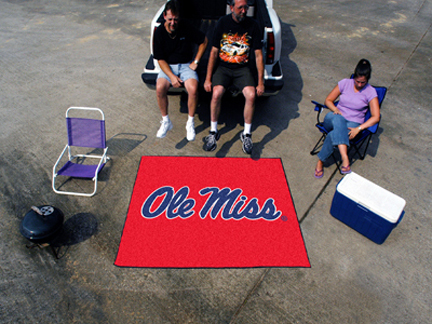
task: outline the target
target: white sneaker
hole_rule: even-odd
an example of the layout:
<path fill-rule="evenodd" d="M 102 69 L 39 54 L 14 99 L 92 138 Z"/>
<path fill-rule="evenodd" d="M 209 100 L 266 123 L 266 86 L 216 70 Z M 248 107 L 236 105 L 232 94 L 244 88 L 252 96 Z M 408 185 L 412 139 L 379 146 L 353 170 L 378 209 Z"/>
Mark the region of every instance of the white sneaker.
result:
<path fill-rule="evenodd" d="M 186 137 L 188 141 L 194 141 L 195 139 L 196 134 L 194 126 L 194 123 L 189 123 L 189 121 L 186 125 L 187 134 Z"/>
<path fill-rule="evenodd" d="M 167 132 L 171 130 L 173 127 L 173 125 L 171 121 L 170 120 L 166 121 L 161 120 L 161 125 L 157 133 L 157 138 L 163 138 L 166 136 Z"/>

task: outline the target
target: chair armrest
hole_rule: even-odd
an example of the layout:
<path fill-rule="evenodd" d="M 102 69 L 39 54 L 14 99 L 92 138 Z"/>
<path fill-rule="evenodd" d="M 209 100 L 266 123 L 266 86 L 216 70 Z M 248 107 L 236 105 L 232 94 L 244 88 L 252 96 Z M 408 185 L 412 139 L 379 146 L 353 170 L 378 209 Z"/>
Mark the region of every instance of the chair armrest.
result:
<path fill-rule="evenodd" d="M 99 157 L 100 159 L 95 171 L 95 174 L 92 180 L 94 181 L 97 177 L 98 172 L 99 173 L 101 165 L 106 162 L 109 158 L 107 156 L 108 147 L 107 146 L 104 150 L 103 154 Z"/>
<path fill-rule="evenodd" d="M 324 105 L 312 100 L 311 102 L 314 104 L 315 104 L 315 109 L 314 109 L 315 111 L 322 110 L 324 108 L 328 109 L 328 107 Z"/>
<path fill-rule="evenodd" d="M 317 111 L 317 123 L 319 124 L 323 123 L 320 120 L 320 115 L 324 108 L 325 109 L 329 109 L 328 107 L 324 105 L 312 100 L 311 102 L 315 105 L 314 111 Z"/>
<path fill-rule="evenodd" d="M 57 174 L 56 173 L 56 169 L 67 150 L 69 145 L 67 144 L 66 144 L 62 152 L 58 158 L 53 168 L 53 175 Z"/>

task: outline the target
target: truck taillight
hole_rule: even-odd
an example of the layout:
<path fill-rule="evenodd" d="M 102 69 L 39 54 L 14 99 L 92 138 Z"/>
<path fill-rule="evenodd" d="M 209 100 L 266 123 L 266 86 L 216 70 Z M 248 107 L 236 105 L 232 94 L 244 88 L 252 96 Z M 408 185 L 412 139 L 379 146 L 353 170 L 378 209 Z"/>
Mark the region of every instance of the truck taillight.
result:
<path fill-rule="evenodd" d="M 273 64 L 274 62 L 275 56 L 275 42 L 274 33 L 272 32 L 267 32 L 267 46 L 266 51 L 267 49 L 266 58 L 266 64 Z"/>

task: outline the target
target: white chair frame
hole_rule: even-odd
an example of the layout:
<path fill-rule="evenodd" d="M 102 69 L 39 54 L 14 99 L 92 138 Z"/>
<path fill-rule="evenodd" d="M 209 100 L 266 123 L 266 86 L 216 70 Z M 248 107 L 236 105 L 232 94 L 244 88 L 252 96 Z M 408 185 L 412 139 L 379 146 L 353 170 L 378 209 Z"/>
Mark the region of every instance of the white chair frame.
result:
<path fill-rule="evenodd" d="M 94 196 L 97 191 L 97 186 L 99 170 L 102 164 L 106 162 L 111 159 L 107 156 L 108 147 L 106 146 L 103 150 L 103 154 L 99 155 L 89 154 L 72 154 L 72 149 L 68 142 L 64 148 L 62 152 L 56 162 L 53 168 L 52 188 L 55 193 L 65 195 L 72 195 L 79 196 L 90 197 Z M 94 188 L 93 192 L 87 193 L 83 192 L 63 191 L 56 188 L 55 182 L 58 175 L 56 170 L 59 164 L 66 152 L 68 153 L 68 161 L 71 162 L 77 158 L 83 158 L 98 159 L 99 161 L 96 169 L 95 174 L 92 180 L 94 183 Z M 105 121 L 105 116 L 102 110 L 98 108 L 88 107 L 69 107 L 66 112 L 66 118 L 70 117 L 69 116 L 69 112 L 73 110 L 92 111 L 96 111 L 100 113 L 102 117 L 101 120 Z"/>

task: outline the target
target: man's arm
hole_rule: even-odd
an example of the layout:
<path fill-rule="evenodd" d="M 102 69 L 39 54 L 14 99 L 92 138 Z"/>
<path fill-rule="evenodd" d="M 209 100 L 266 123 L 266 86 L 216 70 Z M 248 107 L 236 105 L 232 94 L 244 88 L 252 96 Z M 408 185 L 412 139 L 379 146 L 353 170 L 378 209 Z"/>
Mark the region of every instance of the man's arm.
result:
<path fill-rule="evenodd" d="M 165 54 L 163 43 L 163 36 L 164 25 L 160 25 L 156 30 L 154 36 L 154 44 L 153 51 L 154 56 L 158 63 L 162 71 L 170 78 L 172 86 L 178 88 L 182 86 L 182 81 L 172 73 L 172 71 L 167 61 L 166 60 L 167 56 Z"/>
<path fill-rule="evenodd" d="M 190 65 L 189 67 L 193 70 L 195 71 L 197 68 L 198 64 L 194 63 L 197 61 L 198 63 L 201 59 L 204 53 L 208 43 L 208 41 L 207 37 L 205 37 L 204 42 L 199 45 L 197 53 L 194 60 Z"/>
<path fill-rule="evenodd" d="M 176 88 L 178 88 L 182 86 L 183 85 L 183 81 L 180 78 L 173 74 L 171 69 L 168 63 L 164 60 L 158 60 L 159 65 L 162 71 L 170 78 L 172 86 Z"/>
<path fill-rule="evenodd" d="M 213 72 L 214 67 L 215 65 L 219 50 L 218 48 L 213 46 L 210 53 L 207 69 L 206 79 L 204 84 L 204 88 L 207 92 L 211 92 L 212 90 L 212 84 L 211 80 Z"/>
<path fill-rule="evenodd" d="M 264 65 L 262 51 L 261 49 L 256 49 L 255 52 L 256 60 L 256 64 L 258 72 L 258 86 L 256 87 L 257 95 L 259 96 L 263 95 L 265 90 L 264 83 Z"/>

